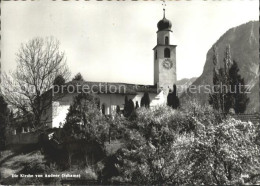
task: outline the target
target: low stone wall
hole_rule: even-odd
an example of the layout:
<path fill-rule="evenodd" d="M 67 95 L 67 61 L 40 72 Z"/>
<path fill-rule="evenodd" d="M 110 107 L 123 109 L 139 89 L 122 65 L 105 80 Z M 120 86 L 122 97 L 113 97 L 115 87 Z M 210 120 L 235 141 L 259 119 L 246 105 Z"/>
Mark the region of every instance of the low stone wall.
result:
<path fill-rule="evenodd" d="M 22 133 L 14 135 L 15 134 L 9 135 L 7 137 L 6 145 L 15 145 L 17 144 L 22 145 L 26 145 L 37 144 L 39 141 L 39 133 L 33 132 L 30 132 L 26 133 Z"/>

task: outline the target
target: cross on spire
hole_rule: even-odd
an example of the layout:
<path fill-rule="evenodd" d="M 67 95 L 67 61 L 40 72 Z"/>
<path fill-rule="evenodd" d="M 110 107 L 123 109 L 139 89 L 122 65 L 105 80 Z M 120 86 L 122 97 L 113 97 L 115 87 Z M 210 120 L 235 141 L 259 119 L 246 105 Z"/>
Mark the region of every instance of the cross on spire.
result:
<path fill-rule="evenodd" d="M 161 0 L 163 1 L 162 6 L 163 6 L 163 10 L 164 14 L 163 12 L 163 18 L 165 18 L 165 16 L 166 4 L 165 0 Z"/>

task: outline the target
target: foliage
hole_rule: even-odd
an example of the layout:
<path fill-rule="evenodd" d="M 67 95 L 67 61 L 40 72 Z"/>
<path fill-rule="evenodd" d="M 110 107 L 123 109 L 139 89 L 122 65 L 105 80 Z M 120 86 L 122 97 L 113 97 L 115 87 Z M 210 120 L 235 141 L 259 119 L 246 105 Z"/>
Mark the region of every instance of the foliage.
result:
<path fill-rule="evenodd" d="M 59 86 L 65 84 L 65 80 L 66 81 L 64 77 L 62 75 L 58 75 L 54 80 L 53 85 L 58 85 Z"/>
<path fill-rule="evenodd" d="M 43 123 L 46 121 L 43 119 L 44 111 L 49 108 L 52 103 L 51 94 L 50 89 L 52 88 L 54 80 L 58 75 L 62 75 L 65 79 L 69 78 L 70 74 L 65 61 L 65 57 L 64 53 L 59 51 L 59 42 L 51 37 L 45 39 L 41 38 L 35 38 L 31 40 L 26 44 L 22 44 L 20 49 L 17 54 L 17 66 L 15 70 L 9 74 L 3 73 L 3 84 L 2 89 L 3 95 L 8 103 L 11 104 L 24 112 L 32 112 L 34 116 L 33 120 L 33 124 L 35 128 L 43 127 Z"/>
<path fill-rule="evenodd" d="M 133 113 L 135 109 L 134 104 L 132 100 L 133 99 L 129 99 L 129 101 L 127 96 L 125 96 L 124 111 L 124 116 L 127 117 L 128 117 Z"/>
<path fill-rule="evenodd" d="M 9 127 L 9 120 L 10 114 L 9 110 L 7 106 L 8 106 L 3 97 L 0 94 L 0 149 L 3 149 L 5 146 L 6 138 L 6 134 Z"/>
<path fill-rule="evenodd" d="M 227 113 L 229 112 L 231 108 L 235 109 L 235 113 L 243 113 L 246 109 L 246 107 L 249 102 L 249 98 L 247 97 L 245 85 L 244 80 L 239 73 L 239 69 L 237 63 L 234 61 L 232 62 L 230 51 L 230 45 L 226 48 L 224 60 L 224 68 L 220 68 L 219 66 L 217 50 L 216 46 L 214 46 L 214 52 L 213 61 L 214 67 L 213 74 L 213 78 L 214 92 L 211 93 L 209 99 L 209 104 L 213 105 L 214 109 Z"/>
<path fill-rule="evenodd" d="M 22 128 L 24 128 L 24 129 L 29 127 L 30 129 L 33 125 L 34 118 L 34 114 L 32 112 L 24 111 L 17 111 L 15 114 L 11 115 L 10 118 L 9 122 L 10 124 L 10 129 L 15 129 L 17 133 L 21 133 L 22 132 Z M 12 112 L 10 113 L 12 114 Z"/>
<path fill-rule="evenodd" d="M 223 92 L 221 92 L 220 85 L 222 85 L 222 79 L 220 79 L 224 77 L 227 78 L 227 71 L 223 71 L 223 69 L 220 69 L 220 65 L 218 59 L 217 47 L 215 45 L 213 48 L 214 55 L 213 56 L 213 63 L 214 67 L 213 72 L 213 86 L 214 84 L 213 90 L 214 92 L 209 95 L 209 104 L 213 106 L 214 109 L 219 111 L 222 110 L 223 112 Z"/>
<path fill-rule="evenodd" d="M 99 99 L 91 94 L 87 94 L 81 93 L 76 96 L 73 101 L 72 105 L 70 106 L 68 114 L 67 114 L 65 123 L 63 128 L 64 136 L 63 140 L 65 141 L 71 139 L 83 139 L 87 141 L 94 141 L 102 145 L 107 137 L 109 125 L 104 115 L 101 114 L 98 106 L 99 104 Z"/>
<path fill-rule="evenodd" d="M 141 99 L 141 107 L 151 108 L 150 107 L 150 102 L 149 93 L 147 92 L 146 91 Z"/>
<path fill-rule="evenodd" d="M 76 74 L 72 80 L 72 81 L 76 80 L 74 81 L 84 81 L 84 79 L 82 75 L 80 74 L 82 73 L 77 73 L 79 74 Z"/>
<path fill-rule="evenodd" d="M 119 115 L 121 114 L 121 110 L 119 105 L 117 105 L 116 108 L 116 114 L 120 114 Z"/>
<path fill-rule="evenodd" d="M 124 116 L 126 117 L 127 116 L 129 111 L 128 110 L 128 98 L 126 94 L 124 102 Z"/>
<path fill-rule="evenodd" d="M 228 119 L 216 126 L 212 125 L 206 125 L 198 121 L 197 122 L 198 128 L 197 128 L 187 160 L 191 162 L 192 173 L 189 175 L 193 184 L 240 184 L 244 182 L 241 178 L 242 174 L 246 174 L 250 176 L 260 171 L 259 156 L 259 146 L 255 145 L 256 135 L 256 126 L 249 122 L 243 122 L 232 119 Z"/>
<path fill-rule="evenodd" d="M 139 107 L 139 102 L 137 100 L 136 103 L 135 109 L 138 109 Z"/>
<path fill-rule="evenodd" d="M 223 115 L 214 109 L 212 106 L 208 105 L 200 105 L 200 104 L 195 98 L 194 100 L 190 100 L 190 101 L 185 103 L 180 110 L 182 114 L 183 113 L 187 113 L 185 114 L 190 117 L 199 119 L 202 123 L 209 124 L 217 125 L 223 121 Z"/>
<path fill-rule="evenodd" d="M 70 107 L 61 134 L 61 142 L 63 142 L 63 147 L 66 152 L 67 160 L 67 166 L 71 167 L 72 163 L 77 163 L 79 167 L 79 165 L 86 166 L 91 165 L 102 158 L 105 153 L 105 141 L 108 140 L 110 123 L 108 119 L 100 112 L 99 107 L 99 99 L 91 94 L 81 93 L 74 97 L 73 102 Z M 73 158 L 71 157 L 76 156 Z"/>
<path fill-rule="evenodd" d="M 128 103 L 128 109 L 130 114 L 132 114 L 135 109 L 134 103 L 131 98 Z"/>
<path fill-rule="evenodd" d="M 175 170 L 177 165 L 169 162 L 174 161 L 174 159 L 169 152 L 170 147 L 171 148 L 172 141 L 174 141 L 176 131 L 181 129 L 178 127 L 176 127 L 171 124 L 175 118 L 171 118 L 175 112 L 169 107 L 159 107 L 154 110 L 146 109 L 144 106 L 136 111 L 137 117 L 135 121 L 129 122 L 125 131 L 125 147 L 118 151 L 117 156 L 118 161 L 117 166 L 121 173 L 121 177 L 116 178 L 122 181 L 135 183 L 142 184 L 161 184 L 166 183 L 170 180 L 170 176 L 169 169 Z M 163 162 L 163 166 L 161 165 Z"/>
<path fill-rule="evenodd" d="M 117 181 L 129 182 L 135 184 L 238 184 L 243 183 L 241 177 L 244 174 L 254 177 L 259 171 L 259 147 L 256 143 L 257 136 L 259 132 L 256 126 L 249 122 L 242 122 L 229 118 L 224 120 L 214 109 L 208 106 L 201 106 L 195 102 L 190 102 L 179 110 L 173 110 L 169 107 L 163 106 L 151 110 L 143 107 L 137 110 L 135 120 L 125 123 L 124 138 L 125 144 L 115 155 L 114 168 L 113 170 L 119 174 L 113 176 L 112 180 Z"/>
<path fill-rule="evenodd" d="M 233 61 L 233 63 L 229 70 L 229 82 L 231 87 L 231 91 L 232 93 L 229 93 L 229 96 L 231 108 L 234 108 L 236 113 L 244 113 L 249 102 L 249 98 L 247 96 L 246 91 L 247 91 L 244 85 L 245 85 L 244 80 L 239 73 L 239 69 L 236 61 Z M 234 91 L 236 93 L 233 93 Z"/>
<path fill-rule="evenodd" d="M 0 178 L 1 184 L 8 185 L 55 185 L 59 183 L 60 179 L 61 178 L 46 178 L 45 179 L 44 174 L 59 174 L 60 169 L 59 171 L 58 167 L 54 166 L 48 166 L 45 159 L 45 156 L 41 154 L 41 152 L 37 150 L 38 151 L 33 151 L 27 152 L 23 151 L 23 153 L 17 153 L 10 151 L 7 155 L 5 151 L 3 152 L 5 156 L 2 160 L 0 170 L 1 177 Z M 19 175 L 22 174 L 30 174 L 35 176 L 33 177 L 20 177 L 16 178 L 12 177 L 10 173 L 14 173 Z M 44 176 L 42 178 L 38 178 L 34 175 L 37 175 L 40 174 Z"/>
<path fill-rule="evenodd" d="M 179 97 L 178 99 L 177 92 L 177 88 L 175 84 L 173 86 L 173 91 L 169 90 L 169 92 L 167 98 L 167 105 L 173 108 L 174 109 L 175 109 L 179 108 L 180 104 Z"/>
<path fill-rule="evenodd" d="M 55 166 L 47 166 L 45 161 L 43 161 L 41 160 L 45 157 L 39 157 L 39 159 L 33 159 L 29 162 L 25 162 L 24 165 L 24 167 L 20 173 L 23 174 L 30 174 L 35 176 L 32 178 L 25 178 L 27 177 L 22 178 L 17 182 L 22 185 L 33 185 L 37 184 L 42 185 L 40 184 L 49 185 L 53 185 L 60 184 L 61 178 L 59 177 L 50 177 L 48 178 L 44 177 L 45 174 L 60 174 L 59 171 L 58 167 L 54 165 Z M 42 175 L 44 176 L 42 177 L 37 177 L 34 175 Z"/>

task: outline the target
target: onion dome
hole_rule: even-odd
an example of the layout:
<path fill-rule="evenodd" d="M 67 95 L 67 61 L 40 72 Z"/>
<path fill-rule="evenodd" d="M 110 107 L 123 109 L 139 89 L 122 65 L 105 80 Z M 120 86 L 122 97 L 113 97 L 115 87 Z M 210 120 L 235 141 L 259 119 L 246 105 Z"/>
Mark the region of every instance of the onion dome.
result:
<path fill-rule="evenodd" d="M 169 30 L 167 31 L 171 30 L 172 24 L 169 20 L 165 18 L 165 8 L 164 11 L 164 15 L 163 19 L 158 22 L 157 27 L 158 27 L 158 31 L 160 31 L 167 30 L 165 31 Z"/>

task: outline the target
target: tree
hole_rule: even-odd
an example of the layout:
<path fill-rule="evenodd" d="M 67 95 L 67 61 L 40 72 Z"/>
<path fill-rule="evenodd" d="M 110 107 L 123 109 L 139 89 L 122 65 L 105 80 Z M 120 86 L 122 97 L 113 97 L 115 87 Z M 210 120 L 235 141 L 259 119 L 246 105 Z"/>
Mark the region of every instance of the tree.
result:
<path fill-rule="evenodd" d="M 10 115 L 9 111 L 8 106 L 3 97 L 0 94 L 0 149 L 4 149 L 5 148 L 6 140 L 6 136 L 9 126 L 9 115 Z"/>
<path fill-rule="evenodd" d="M 53 100 L 51 91 L 54 81 L 56 77 L 61 76 L 66 80 L 69 78 L 70 74 L 68 69 L 66 65 L 64 52 L 59 52 L 59 42 L 51 37 L 45 39 L 41 38 L 35 38 L 31 40 L 26 44 L 22 44 L 20 49 L 17 54 L 17 66 L 16 70 L 10 73 L 9 75 L 5 73 L 3 77 L 3 84 L 2 89 L 3 95 L 8 103 L 12 105 L 25 112 L 32 112 L 34 116 L 33 121 L 33 127 L 37 128 L 42 127 L 45 121 L 42 116 L 45 110 L 51 106 Z"/>
<path fill-rule="evenodd" d="M 134 103 L 132 99 L 130 99 L 128 105 L 129 109 L 128 107 L 129 113 L 130 114 L 132 114 L 135 109 Z"/>
<path fill-rule="evenodd" d="M 255 183 L 253 178 L 259 176 L 260 166 L 259 156 L 260 150 L 259 146 L 256 141 L 259 137 L 259 126 L 255 125 L 250 122 L 243 122 L 230 118 L 226 119 L 220 118 L 219 113 L 209 106 L 201 106 L 196 103 L 187 103 L 184 113 L 179 110 L 175 111 L 168 107 L 159 107 L 152 110 L 143 108 L 137 110 L 137 116 L 134 122 L 126 123 L 124 136 L 125 142 L 121 149 L 117 151 L 116 156 L 115 166 L 118 170 L 118 174 L 114 176 L 111 180 L 128 182 L 135 184 L 153 185 L 157 184 L 174 185 L 203 185 L 207 184 L 214 185 L 235 185 L 242 184 L 241 175 L 248 175 L 251 185 Z"/>
<path fill-rule="evenodd" d="M 137 100 L 136 103 L 135 109 L 138 109 L 139 107 L 139 102 Z"/>
<path fill-rule="evenodd" d="M 190 162 L 192 166 L 190 168 L 192 171 L 189 177 L 193 183 L 201 185 L 203 184 L 232 185 L 244 184 L 241 175 L 246 174 L 251 178 L 259 174 L 260 169 L 259 154 L 259 147 L 255 142 L 257 138 L 257 126 L 256 126 L 250 122 L 243 122 L 232 119 L 227 119 L 217 125 L 207 124 L 200 121 L 197 121 L 195 132 L 196 134 L 193 143 L 187 156 L 187 162 Z"/>
<path fill-rule="evenodd" d="M 173 91 L 169 90 L 169 92 L 167 98 L 167 105 L 173 108 L 173 109 L 177 109 L 180 105 L 179 99 L 177 95 L 177 88 L 175 84 L 173 86 Z"/>
<path fill-rule="evenodd" d="M 53 85 L 59 85 L 57 86 L 64 85 L 65 84 L 65 80 L 63 76 L 62 75 L 58 75 L 54 80 Z"/>
<path fill-rule="evenodd" d="M 175 84 L 174 83 L 173 90 L 174 88 L 173 94 L 174 98 L 173 96 L 173 109 L 175 109 L 179 108 L 180 104 L 179 97 L 178 99 L 177 92 L 177 88 Z"/>
<path fill-rule="evenodd" d="M 229 71 L 229 83 L 231 87 L 230 87 L 231 89 L 229 95 L 229 100 L 230 100 L 228 105 L 230 108 L 234 108 L 236 113 L 244 113 L 246 109 L 248 102 L 249 104 L 249 99 L 246 93 L 247 90 L 245 86 L 244 80 L 239 73 L 239 69 L 236 61 L 233 61 L 233 63 L 230 68 Z"/>
<path fill-rule="evenodd" d="M 223 62 L 224 60 L 224 73 L 223 75 L 225 76 L 223 76 L 225 84 L 228 85 L 229 85 L 229 70 L 232 64 L 232 60 L 231 55 L 230 46 L 229 44 L 226 48 L 224 58 Z"/>
<path fill-rule="evenodd" d="M 82 75 L 80 74 L 82 73 L 77 73 L 79 74 L 76 74 L 74 78 L 73 77 L 72 81 L 84 81 L 84 79 Z"/>
<path fill-rule="evenodd" d="M 99 98 L 91 94 L 81 93 L 75 96 L 65 120 L 65 123 L 62 129 L 61 134 L 61 139 L 67 152 L 69 165 L 71 165 L 71 162 L 73 154 L 79 154 L 85 164 L 92 163 L 103 156 L 105 151 L 105 141 L 107 140 L 110 126 L 109 123 L 104 115 L 100 113 L 99 102 L 100 102 Z"/>
<path fill-rule="evenodd" d="M 119 105 L 117 105 L 116 108 L 116 114 L 120 115 L 121 114 L 121 110 Z"/>
<path fill-rule="evenodd" d="M 135 108 L 134 105 L 133 101 L 131 100 L 133 99 L 129 99 L 129 101 L 127 95 L 125 97 L 124 111 L 124 115 L 125 117 L 129 117 L 133 112 Z"/>
<path fill-rule="evenodd" d="M 162 184 L 167 183 L 166 179 L 168 178 L 166 171 L 174 172 L 178 170 L 175 164 L 170 162 L 175 159 L 170 148 L 173 143 L 174 137 L 172 128 L 169 124 L 173 121 L 168 120 L 164 120 L 171 117 L 173 113 L 173 111 L 167 107 L 163 108 L 157 108 L 154 110 L 142 108 L 136 110 L 137 114 L 136 121 L 126 124 L 124 133 L 124 137 L 125 145 L 116 154 L 116 158 L 119 162 L 115 162 L 119 167 L 121 179 L 123 181 L 128 181 L 133 184 Z"/>
<path fill-rule="evenodd" d="M 149 93 L 147 92 L 146 91 L 141 99 L 141 107 L 151 108 L 150 107 L 150 102 Z"/>
<path fill-rule="evenodd" d="M 64 85 L 65 84 L 65 80 L 63 76 L 62 75 L 58 75 L 54 80 L 53 84 L 53 88 L 55 92 L 59 92 L 61 89 L 61 85 Z"/>
<path fill-rule="evenodd" d="M 220 80 L 221 75 L 219 73 L 219 66 L 218 57 L 217 48 L 215 45 L 213 48 L 213 66 L 214 64 L 213 73 L 213 91 L 209 96 L 209 104 L 213 106 L 213 108 L 219 111 L 222 107 L 221 106 L 221 100 L 220 89 L 219 85 L 220 87 L 221 78 Z"/>
<path fill-rule="evenodd" d="M 129 112 L 128 109 L 129 108 L 128 105 L 129 103 L 127 95 L 125 96 L 124 105 L 124 116 L 127 117 Z"/>
<path fill-rule="evenodd" d="M 172 107 L 173 103 L 173 98 L 172 94 L 173 94 L 171 89 L 169 89 L 169 92 L 167 96 L 167 105 L 171 107 Z"/>
<path fill-rule="evenodd" d="M 231 108 L 234 108 L 236 113 L 243 113 L 246 109 L 249 99 L 246 94 L 246 90 L 244 80 L 239 74 L 239 69 L 235 61 L 232 62 L 230 51 L 230 46 L 227 46 L 226 48 L 224 60 L 224 68 L 219 68 L 217 54 L 217 50 L 215 46 L 213 52 L 214 50 L 213 62 L 214 66 L 213 73 L 213 81 L 214 91 L 209 96 L 209 104 L 213 105 L 213 108 L 224 113 L 228 113 Z"/>
<path fill-rule="evenodd" d="M 219 70 L 222 77 L 222 80 L 223 84 L 226 88 L 222 93 L 222 100 L 221 104 L 222 106 L 222 110 L 227 113 L 229 112 L 230 108 L 234 108 L 233 105 L 232 95 L 230 93 L 231 89 L 230 84 L 230 75 L 229 70 L 232 64 L 232 60 L 231 55 L 230 46 L 229 44 L 226 48 L 223 63 L 224 61 L 224 68 Z"/>
<path fill-rule="evenodd" d="M 164 185 L 173 184 L 180 185 L 189 183 L 186 175 L 189 171 L 188 169 L 191 164 L 187 164 L 185 157 L 192 143 L 192 138 L 193 136 L 186 132 L 181 133 L 182 129 L 187 129 L 187 125 L 191 122 L 194 122 L 190 114 L 179 113 L 179 111 L 174 111 L 169 107 L 161 106 L 154 109 L 147 109 L 143 107 L 137 110 L 136 111 L 136 119 L 132 122 L 125 125 L 124 137 L 125 145 L 115 154 L 117 161 L 115 163 L 119 170 L 119 174 L 111 180 L 118 180 L 135 184 L 147 185 L 166 184 Z"/>
<path fill-rule="evenodd" d="M 99 98 L 95 97 L 94 95 L 90 94 L 81 93 L 75 97 L 72 104 L 69 109 L 69 111 L 66 117 L 65 122 L 63 129 L 64 133 L 63 141 L 74 139 L 83 139 L 89 141 L 94 141 L 101 145 L 103 145 L 105 141 L 109 126 L 105 119 L 104 115 L 101 114 L 98 106 L 99 102 Z"/>

